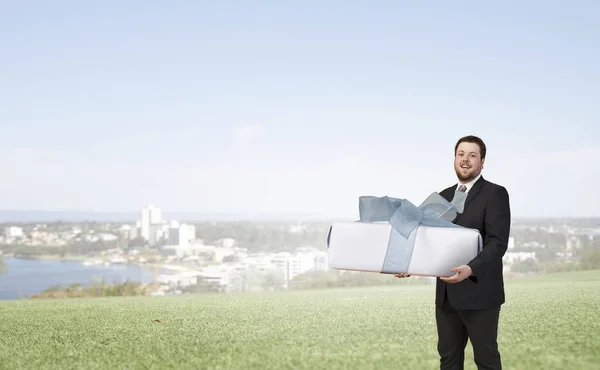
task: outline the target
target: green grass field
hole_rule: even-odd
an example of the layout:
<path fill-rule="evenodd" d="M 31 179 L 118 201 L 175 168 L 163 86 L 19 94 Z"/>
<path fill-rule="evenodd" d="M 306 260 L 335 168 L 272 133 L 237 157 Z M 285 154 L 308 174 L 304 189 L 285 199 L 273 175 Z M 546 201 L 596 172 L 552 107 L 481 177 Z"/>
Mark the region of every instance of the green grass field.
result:
<path fill-rule="evenodd" d="M 333 369 L 438 369 L 434 312 L 434 286 L 394 286 L 299 292 L 226 295 L 188 295 L 172 297 L 134 297 L 17 301 L 0 301 L 0 369 L 75 369 L 184 369 Z M 507 302 L 502 308 L 499 340 L 505 369 L 596 369 L 600 363 L 600 319 L 600 270 L 510 280 L 506 282 Z M 466 369 L 474 369 L 470 344 L 466 348 Z"/>

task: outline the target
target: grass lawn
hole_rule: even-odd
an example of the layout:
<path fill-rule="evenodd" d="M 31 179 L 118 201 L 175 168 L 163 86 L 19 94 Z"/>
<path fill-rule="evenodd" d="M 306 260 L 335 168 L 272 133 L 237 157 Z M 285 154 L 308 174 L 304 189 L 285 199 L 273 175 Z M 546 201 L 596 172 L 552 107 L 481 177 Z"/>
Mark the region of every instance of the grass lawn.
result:
<path fill-rule="evenodd" d="M 225 295 L 188 295 L 172 297 L 134 297 L 17 301 L 0 301 L 0 369 L 75 369 L 184 369 L 333 369 L 438 369 L 434 312 L 434 286 L 394 286 L 299 292 Z M 510 280 L 506 282 L 507 302 L 501 311 L 500 344 L 505 369 L 594 369 L 600 364 L 600 346 L 597 338 L 600 333 L 600 270 Z M 475 369 L 470 343 L 466 350 L 466 369 Z"/>

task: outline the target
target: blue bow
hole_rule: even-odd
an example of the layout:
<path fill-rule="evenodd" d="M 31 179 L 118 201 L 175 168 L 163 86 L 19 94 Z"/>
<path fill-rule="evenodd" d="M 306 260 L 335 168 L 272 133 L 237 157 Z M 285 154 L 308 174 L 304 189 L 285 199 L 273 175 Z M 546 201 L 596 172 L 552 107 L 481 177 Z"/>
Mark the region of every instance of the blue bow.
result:
<path fill-rule="evenodd" d="M 359 206 L 360 222 L 380 222 L 385 221 L 389 222 L 396 231 L 406 238 L 408 238 L 410 234 L 419 224 L 423 224 L 427 226 L 442 227 L 451 225 L 456 216 L 462 212 L 462 206 L 467 194 L 458 192 L 451 203 L 434 191 L 418 208 L 408 200 L 388 197 L 363 196 L 359 197 Z"/>
<path fill-rule="evenodd" d="M 389 222 L 392 227 L 386 255 L 382 270 L 383 273 L 391 273 L 399 271 L 407 271 L 412 256 L 418 225 L 434 227 L 461 227 L 451 222 L 463 211 L 463 205 L 466 198 L 466 193 L 457 192 L 453 200 L 449 202 L 439 194 L 434 192 L 418 207 L 405 199 L 392 198 L 387 196 L 382 197 L 364 196 L 359 197 L 359 204 L 360 222 Z"/>

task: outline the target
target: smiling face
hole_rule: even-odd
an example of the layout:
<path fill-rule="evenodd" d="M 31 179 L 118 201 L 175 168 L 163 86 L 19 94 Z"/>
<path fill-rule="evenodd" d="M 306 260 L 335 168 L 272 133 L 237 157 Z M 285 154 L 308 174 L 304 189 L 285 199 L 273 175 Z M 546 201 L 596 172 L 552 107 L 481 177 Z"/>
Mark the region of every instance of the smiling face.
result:
<path fill-rule="evenodd" d="M 484 164 L 485 158 L 481 158 L 481 153 L 479 145 L 475 143 L 465 142 L 461 142 L 456 149 L 454 165 L 455 167 L 455 171 L 459 180 L 464 183 L 471 181 L 480 174 Z"/>

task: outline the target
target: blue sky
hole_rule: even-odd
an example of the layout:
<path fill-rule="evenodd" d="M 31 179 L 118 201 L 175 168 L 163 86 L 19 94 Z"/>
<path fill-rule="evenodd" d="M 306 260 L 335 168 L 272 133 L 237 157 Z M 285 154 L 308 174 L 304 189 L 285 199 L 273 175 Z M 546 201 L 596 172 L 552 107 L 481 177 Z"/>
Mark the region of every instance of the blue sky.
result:
<path fill-rule="evenodd" d="M 420 1 L 408 5 L 392 1 L 351 2 L 211 2 L 107 1 L 103 2 L 31 1 L 0 5 L 0 159 L 2 166 L 0 209 L 132 211 L 152 202 L 166 211 L 228 212 L 298 212 L 356 216 L 359 195 L 391 195 L 420 203 L 431 191 L 439 191 L 457 181 L 452 168 L 454 142 L 462 135 L 479 134 L 489 146 L 484 175 L 487 179 L 508 187 L 514 216 L 600 216 L 600 198 L 596 196 L 600 177 L 600 52 L 599 3 L 591 1 L 505 1 L 500 4 Z"/>

